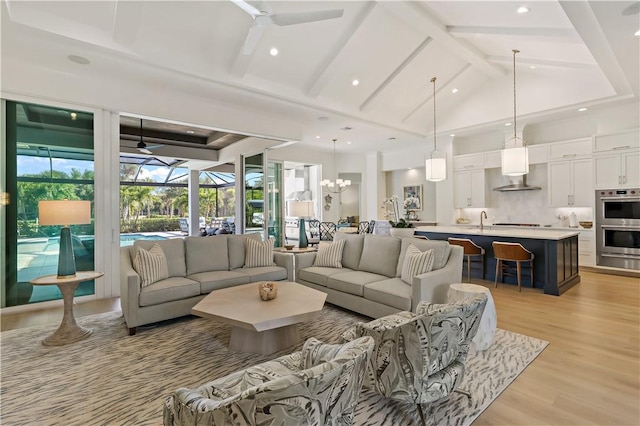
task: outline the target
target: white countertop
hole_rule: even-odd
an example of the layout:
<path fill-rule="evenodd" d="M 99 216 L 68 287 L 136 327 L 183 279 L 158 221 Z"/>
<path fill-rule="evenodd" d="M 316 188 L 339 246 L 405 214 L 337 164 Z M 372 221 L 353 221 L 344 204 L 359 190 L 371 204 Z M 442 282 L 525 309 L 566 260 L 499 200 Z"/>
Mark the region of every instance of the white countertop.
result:
<path fill-rule="evenodd" d="M 569 230 L 553 230 L 542 227 L 486 227 L 481 231 L 478 226 L 469 225 L 465 226 L 456 225 L 458 226 L 424 226 L 416 227 L 416 231 L 455 234 L 461 234 L 490 236 L 520 238 L 552 240 L 560 240 L 569 237 L 579 235 L 579 230 L 575 229 Z"/>

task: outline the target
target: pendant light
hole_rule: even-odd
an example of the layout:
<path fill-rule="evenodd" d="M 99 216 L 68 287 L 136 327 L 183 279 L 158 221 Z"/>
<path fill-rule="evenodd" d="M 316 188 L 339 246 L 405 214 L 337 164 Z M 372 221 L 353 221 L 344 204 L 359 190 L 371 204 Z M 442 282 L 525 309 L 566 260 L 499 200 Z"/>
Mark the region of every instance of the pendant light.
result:
<path fill-rule="evenodd" d="M 513 88 L 514 100 L 513 109 L 514 113 L 513 118 L 513 124 L 514 134 L 512 138 L 505 141 L 501 153 L 501 157 L 502 175 L 513 176 L 520 176 L 529 173 L 529 169 L 528 148 L 524 139 L 517 136 L 516 107 L 516 69 L 515 58 L 519 50 L 513 49 L 513 79 L 514 83 Z"/>
<path fill-rule="evenodd" d="M 447 174 L 446 167 L 446 153 L 437 150 L 436 131 L 436 85 L 435 87 L 436 77 L 434 77 L 430 80 L 433 85 L 433 128 L 434 150 L 429 155 L 425 162 L 425 172 L 426 180 L 434 182 L 438 182 L 446 179 Z"/>
<path fill-rule="evenodd" d="M 320 182 L 321 186 L 326 187 L 327 191 L 331 193 L 341 193 L 345 191 L 351 184 L 351 180 L 345 180 L 337 178 L 338 174 L 336 170 L 336 152 L 335 148 L 337 139 L 333 139 L 333 164 L 336 180 L 332 181 L 328 179 L 324 179 Z"/>

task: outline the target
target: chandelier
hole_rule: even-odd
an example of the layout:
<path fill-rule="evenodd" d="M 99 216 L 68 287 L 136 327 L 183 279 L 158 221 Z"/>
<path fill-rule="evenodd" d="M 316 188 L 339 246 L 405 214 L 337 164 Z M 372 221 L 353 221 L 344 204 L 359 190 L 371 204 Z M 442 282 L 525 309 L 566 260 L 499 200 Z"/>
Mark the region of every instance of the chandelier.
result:
<path fill-rule="evenodd" d="M 501 161 L 502 175 L 513 176 L 520 176 L 529 173 L 529 169 L 528 148 L 524 139 L 517 136 L 516 115 L 516 55 L 520 51 L 513 48 L 513 97 L 514 101 L 513 106 L 513 127 L 514 133 L 513 138 L 505 141 L 501 153 Z"/>
<path fill-rule="evenodd" d="M 437 150 L 436 133 L 436 85 L 435 87 L 436 77 L 433 77 L 430 82 L 433 83 L 433 106 L 434 104 L 433 113 L 433 125 L 434 129 L 433 133 L 434 145 L 434 150 L 429 155 L 425 162 L 425 172 L 426 180 L 434 182 L 445 180 L 447 175 L 446 168 L 446 153 Z"/>
<path fill-rule="evenodd" d="M 335 173 L 336 177 L 335 181 L 330 180 L 328 179 L 324 179 L 320 182 L 321 186 L 326 187 L 327 191 L 333 193 L 341 193 L 345 191 L 347 187 L 351 185 L 351 181 L 349 180 L 337 179 L 337 170 Z M 333 161 L 334 171 L 336 166 L 336 162 L 335 147 L 337 139 L 333 139 Z"/>

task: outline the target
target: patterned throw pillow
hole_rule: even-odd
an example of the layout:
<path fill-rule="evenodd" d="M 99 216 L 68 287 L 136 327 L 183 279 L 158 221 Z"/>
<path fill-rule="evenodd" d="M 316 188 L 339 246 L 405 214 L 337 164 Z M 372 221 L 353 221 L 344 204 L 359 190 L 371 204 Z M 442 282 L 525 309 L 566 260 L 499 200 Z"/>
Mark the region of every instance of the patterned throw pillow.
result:
<path fill-rule="evenodd" d="M 244 268 L 274 266 L 273 256 L 274 242 L 273 238 L 265 241 L 256 241 L 256 240 L 247 238 L 245 241 L 245 261 Z"/>
<path fill-rule="evenodd" d="M 139 275 L 141 279 L 141 284 L 143 288 L 158 281 L 165 279 L 169 277 L 167 259 L 161 247 L 156 242 L 149 251 L 138 246 L 133 265 L 134 269 Z"/>
<path fill-rule="evenodd" d="M 401 276 L 401 280 L 411 285 L 412 283 L 412 278 L 417 275 L 431 271 L 433 267 L 434 259 L 434 253 L 433 249 L 422 252 L 413 244 L 410 244 L 407 249 L 404 260 Z"/>
<path fill-rule="evenodd" d="M 342 255 L 346 240 L 343 239 L 339 240 L 334 240 L 333 242 L 319 245 L 318 251 L 313 266 L 323 267 L 342 268 Z"/>

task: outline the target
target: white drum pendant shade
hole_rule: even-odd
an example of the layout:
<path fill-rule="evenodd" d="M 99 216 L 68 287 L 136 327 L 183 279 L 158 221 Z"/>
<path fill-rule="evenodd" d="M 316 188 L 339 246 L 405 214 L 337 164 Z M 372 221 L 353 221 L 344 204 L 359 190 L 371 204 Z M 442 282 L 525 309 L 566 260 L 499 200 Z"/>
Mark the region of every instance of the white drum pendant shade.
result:
<path fill-rule="evenodd" d="M 501 159 L 502 175 L 511 176 L 521 176 L 529 173 L 529 168 L 528 147 L 524 146 L 519 146 L 517 147 L 506 148 L 501 151 Z"/>
<path fill-rule="evenodd" d="M 446 179 L 446 159 L 442 153 L 438 151 L 433 151 L 430 156 L 425 162 L 425 172 L 426 180 L 436 182 L 441 181 Z"/>

